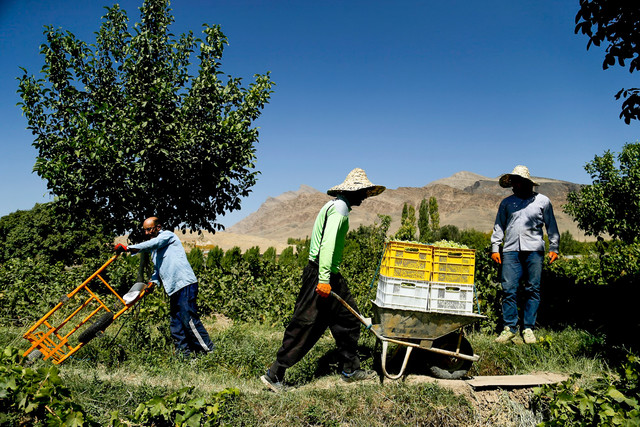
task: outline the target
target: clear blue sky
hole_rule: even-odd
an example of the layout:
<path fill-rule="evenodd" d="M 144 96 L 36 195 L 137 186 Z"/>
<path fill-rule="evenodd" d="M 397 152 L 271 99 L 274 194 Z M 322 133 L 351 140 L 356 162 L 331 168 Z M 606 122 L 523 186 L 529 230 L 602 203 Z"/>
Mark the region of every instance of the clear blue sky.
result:
<path fill-rule="evenodd" d="M 603 48 L 586 49 L 587 37 L 573 33 L 578 1 L 501 0 L 477 1 L 286 0 L 175 0 L 172 5 L 175 22 L 171 29 L 176 36 L 190 30 L 199 35 L 203 23 L 220 24 L 230 43 L 221 62 L 223 72 L 252 81 L 252 74 L 270 71 L 277 87 L 257 124 L 261 129 L 257 148 L 259 181 L 239 212 L 228 215 L 221 222 L 228 227 L 257 209 L 268 198 L 305 184 L 323 191 L 341 182 L 352 167 L 364 168 L 372 182 L 392 188 L 423 185 L 465 169 L 491 178 L 510 171 L 517 164 L 528 165 L 533 175 L 590 184 L 583 165 L 608 149 L 619 152 L 624 143 L 638 141 L 638 122 L 627 125 L 619 119 L 620 103 L 613 96 L 621 87 L 637 87 L 638 75 L 619 68 L 602 71 Z M 0 144 L 0 216 L 50 200 L 45 184 L 32 170 L 36 154 L 32 137 L 18 107 L 17 80 L 22 65 L 32 74 L 38 74 L 44 59 L 39 53 L 44 24 L 60 27 L 91 44 L 108 0 L 0 0 Z M 140 1 L 126 0 L 119 3 L 128 12 L 131 24 L 138 21 Z"/>

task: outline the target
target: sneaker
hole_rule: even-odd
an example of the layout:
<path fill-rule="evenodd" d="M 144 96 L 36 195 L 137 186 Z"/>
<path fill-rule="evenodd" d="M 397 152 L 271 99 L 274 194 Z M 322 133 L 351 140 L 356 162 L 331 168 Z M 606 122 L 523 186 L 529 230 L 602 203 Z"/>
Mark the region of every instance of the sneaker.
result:
<path fill-rule="evenodd" d="M 342 380 L 346 382 L 355 382 L 370 379 L 377 378 L 377 373 L 372 370 L 366 370 L 358 369 L 350 373 L 343 371 L 341 375 Z"/>
<path fill-rule="evenodd" d="M 268 372 L 266 374 L 260 377 L 261 381 L 272 391 L 276 393 L 278 393 L 286 391 L 286 389 L 282 382 L 275 380 L 271 379 Z"/>
<path fill-rule="evenodd" d="M 496 344 L 497 343 L 506 343 L 510 341 L 515 337 L 516 337 L 516 333 L 512 332 L 510 328 L 509 327 L 505 327 L 501 334 L 495 339 Z"/>
<path fill-rule="evenodd" d="M 526 328 L 523 332 L 523 336 L 525 344 L 532 344 L 537 342 L 537 338 L 535 336 L 531 328 Z"/>

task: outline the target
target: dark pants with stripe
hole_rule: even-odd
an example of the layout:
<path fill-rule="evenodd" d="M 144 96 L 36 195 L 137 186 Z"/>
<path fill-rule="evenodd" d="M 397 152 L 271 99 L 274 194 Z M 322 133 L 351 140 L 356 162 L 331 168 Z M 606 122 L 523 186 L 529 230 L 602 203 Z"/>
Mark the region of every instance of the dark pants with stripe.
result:
<path fill-rule="evenodd" d="M 198 283 L 193 283 L 179 290 L 170 296 L 170 329 L 172 338 L 178 352 L 188 356 L 192 353 L 205 353 L 213 350 L 214 347 L 207 332 L 200 319 L 197 312 Z"/>
<path fill-rule="evenodd" d="M 351 372 L 360 368 L 360 362 L 357 352 L 357 345 L 360 333 L 360 324 L 357 318 L 344 307 L 341 303 L 331 296 L 325 298 L 321 297 L 315 292 L 318 282 L 318 265 L 313 262 L 309 262 L 303 271 L 302 286 L 296 302 L 293 316 L 285 331 L 281 348 L 278 350 L 276 360 L 269 369 L 269 374 L 272 379 L 280 381 L 284 378 L 285 371 L 303 358 L 306 354 L 329 328 L 336 342 L 338 354 L 342 360 L 344 372 Z M 349 290 L 346 282 L 341 275 L 332 273 L 330 279 L 331 290 L 339 295 L 354 309 L 359 310 Z"/>

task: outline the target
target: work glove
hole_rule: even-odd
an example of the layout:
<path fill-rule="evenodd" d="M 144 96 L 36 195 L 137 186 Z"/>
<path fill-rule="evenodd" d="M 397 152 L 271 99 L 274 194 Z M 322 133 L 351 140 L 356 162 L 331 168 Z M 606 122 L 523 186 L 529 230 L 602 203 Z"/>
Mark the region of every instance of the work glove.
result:
<path fill-rule="evenodd" d="M 125 245 L 118 243 L 114 248 L 114 252 L 117 254 L 121 254 L 121 253 L 129 251 L 128 247 Z"/>
<path fill-rule="evenodd" d="M 148 294 L 153 292 L 155 288 L 156 283 L 150 281 L 145 289 L 145 293 Z"/>
<path fill-rule="evenodd" d="M 331 291 L 331 285 L 327 283 L 320 283 L 317 285 L 316 292 L 317 294 L 325 298 L 329 296 Z"/>
<path fill-rule="evenodd" d="M 499 252 L 495 252 L 491 254 L 491 259 L 495 262 L 499 264 L 501 264 L 501 257 Z"/>
<path fill-rule="evenodd" d="M 549 264 L 553 263 L 558 257 L 558 254 L 556 252 L 550 251 L 549 252 L 549 257 L 550 259 Z"/>

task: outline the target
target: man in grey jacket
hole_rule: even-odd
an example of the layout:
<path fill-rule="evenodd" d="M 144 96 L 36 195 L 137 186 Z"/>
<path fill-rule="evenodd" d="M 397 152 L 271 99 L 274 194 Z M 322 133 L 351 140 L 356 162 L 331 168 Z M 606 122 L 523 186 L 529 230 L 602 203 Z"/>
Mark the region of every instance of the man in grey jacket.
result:
<path fill-rule="evenodd" d="M 502 175 L 499 181 L 500 186 L 505 188 L 512 187 L 514 194 L 504 199 L 500 204 L 491 238 L 492 248 L 491 259 L 502 266 L 501 284 L 504 292 L 502 305 L 504 329 L 495 342 L 507 343 L 518 335 L 518 318 L 517 295 L 520 281 L 524 279 L 525 302 L 523 320 L 523 338 L 525 343 L 530 344 L 537 342 L 533 331 L 540 302 L 540 283 L 545 247 L 543 226 L 547 231 L 549 242 L 549 252 L 550 264 L 558 258 L 559 234 L 552 206 L 548 197 L 533 191 L 533 186 L 540 185 L 532 180 L 527 166 L 517 165 L 511 173 Z M 500 255 L 500 244 L 504 244 Z"/>

